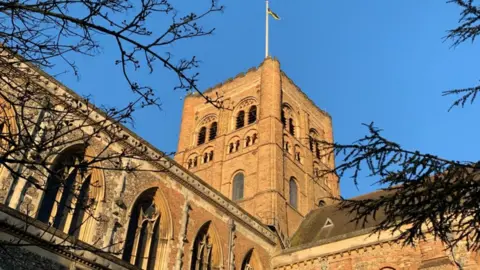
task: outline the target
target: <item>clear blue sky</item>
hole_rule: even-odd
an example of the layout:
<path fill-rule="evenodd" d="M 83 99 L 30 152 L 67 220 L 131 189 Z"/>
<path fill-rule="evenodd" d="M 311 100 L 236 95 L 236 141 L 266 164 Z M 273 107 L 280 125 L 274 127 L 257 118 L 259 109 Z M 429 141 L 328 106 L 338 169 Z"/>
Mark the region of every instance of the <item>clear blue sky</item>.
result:
<path fill-rule="evenodd" d="M 462 160 L 479 160 L 480 145 L 476 143 L 480 129 L 477 118 L 480 104 L 447 112 L 451 99 L 441 96 L 442 90 L 472 86 L 480 79 L 478 44 L 467 43 L 455 49 L 450 49 L 450 43 L 441 41 L 447 30 L 457 25 L 459 9 L 441 0 L 404 0 L 400 1 L 370 0 L 361 1 L 271 0 L 271 8 L 282 17 L 281 21 L 271 21 L 271 55 L 278 57 L 282 68 L 310 98 L 333 117 L 335 141 L 349 143 L 363 136 L 366 130 L 360 124 L 373 121 L 384 130 L 386 136 L 407 148 L 433 153 L 448 158 Z M 205 89 L 261 63 L 264 53 L 264 1 L 260 0 L 224 1 L 225 11 L 211 16 L 204 24 L 216 27 L 215 35 L 175 44 L 171 49 L 178 56 L 196 55 L 201 61 L 199 87 Z M 180 123 L 183 91 L 172 91 L 174 80 L 162 71 L 152 74 L 138 74 L 141 81 L 150 84 L 160 91 L 162 110 L 150 109 L 137 113 L 134 131 L 164 151 L 175 151 Z M 112 63 L 118 49 L 106 42 L 102 55 L 94 58 L 78 57 L 75 62 L 81 68 L 79 81 L 72 74 L 59 76 L 61 81 L 81 94 L 91 94 L 96 104 L 121 105 L 130 97 L 119 69 Z M 358 190 L 347 178 L 341 181 L 342 196 L 349 197 L 374 190 L 369 179 L 362 181 Z M 194 0 L 177 7 L 183 11 L 208 5 L 208 0 Z"/>

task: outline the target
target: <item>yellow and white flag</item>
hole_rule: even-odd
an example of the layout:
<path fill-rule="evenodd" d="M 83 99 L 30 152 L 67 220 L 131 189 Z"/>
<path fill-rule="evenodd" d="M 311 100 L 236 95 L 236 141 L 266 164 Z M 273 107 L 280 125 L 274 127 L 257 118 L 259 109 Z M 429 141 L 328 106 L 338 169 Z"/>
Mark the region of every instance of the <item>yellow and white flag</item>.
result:
<path fill-rule="evenodd" d="M 274 12 L 269 8 L 268 9 L 268 14 L 272 16 L 275 20 L 280 20 L 280 17 Z"/>

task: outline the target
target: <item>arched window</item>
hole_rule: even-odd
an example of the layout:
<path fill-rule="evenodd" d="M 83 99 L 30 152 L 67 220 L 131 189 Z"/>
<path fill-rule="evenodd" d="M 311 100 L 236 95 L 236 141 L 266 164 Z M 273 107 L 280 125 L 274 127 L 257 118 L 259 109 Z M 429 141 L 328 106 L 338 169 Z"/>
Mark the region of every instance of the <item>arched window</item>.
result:
<path fill-rule="evenodd" d="M 154 269 L 155 265 L 163 262 L 162 258 L 163 252 L 167 248 L 168 215 L 162 209 L 163 202 L 157 188 L 151 188 L 141 194 L 133 205 L 128 226 L 123 255 L 122 259 L 142 269 Z"/>
<path fill-rule="evenodd" d="M 240 145 L 240 141 L 238 139 L 235 143 L 235 152 L 239 150 Z"/>
<path fill-rule="evenodd" d="M 319 146 L 319 142 L 317 142 L 319 141 L 315 142 L 315 148 L 316 158 L 320 159 L 321 157 L 321 151 Z"/>
<path fill-rule="evenodd" d="M 191 270 L 201 270 L 222 269 L 222 261 L 223 261 L 221 253 L 220 244 L 218 238 L 211 222 L 208 222 L 202 226 L 196 236 L 193 244 L 192 255 Z"/>
<path fill-rule="evenodd" d="M 301 162 L 302 160 L 301 161 L 301 156 L 300 147 L 297 145 L 295 145 L 294 150 L 294 157 L 296 161 Z"/>
<path fill-rule="evenodd" d="M 242 109 L 242 111 L 238 112 L 236 120 L 236 129 L 238 129 L 244 127 L 245 123 L 245 113 Z"/>
<path fill-rule="evenodd" d="M 251 142 L 251 138 L 252 137 L 248 136 L 247 135 L 245 145 L 246 147 L 250 146 Z"/>
<path fill-rule="evenodd" d="M 193 167 L 197 167 L 198 163 L 198 157 L 194 157 L 193 160 Z"/>
<path fill-rule="evenodd" d="M 234 146 L 233 142 L 229 144 L 229 153 L 233 153 L 234 151 Z"/>
<path fill-rule="evenodd" d="M 217 134 L 217 124 L 218 126 L 217 122 L 213 122 L 210 127 L 209 134 L 209 140 L 212 140 L 216 138 Z"/>
<path fill-rule="evenodd" d="M 293 118 L 290 118 L 289 121 L 289 133 L 293 136 L 295 136 L 295 130 Z"/>
<path fill-rule="evenodd" d="M 252 123 L 256 122 L 257 118 L 257 108 L 254 104 L 254 106 L 251 106 L 249 110 L 248 117 L 248 124 L 252 124 Z"/>
<path fill-rule="evenodd" d="M 289 202 L 292 207 L 296 209 L 298 208 L 298 190 L 296 181 L 294 177 L 292 177 L 290 178 L 289 187 Z"/>
<path fill-rule="evenodd" d="M 288 141 L 285 141 L 284 144 L 284 149 L 288 154 L 290 151 L 290 145 Z"/>
<path fill-rule="evenodd" d="M 283 125 L 284 129 L 286 126 L 286 121 L 285 112 L 286 111 L 282 110 L 281 115 L 281 121 Z"/>
<path fill-rule="evenodd" d="M 213 161 L 214 155 L 214 153 L 212 149 L 209 154 L 209 160 L 212 161 Z"/>
<path fill-rule="evenodd" d="M 262 269 L 262 268 L 261 264 L 256 255 L 254 249 L 250 249 L 246 254 L 242 262 L 241 269 L 242 270 L 251 270 Z"/>
<path fill-rule="evenodd" d="M 206 137 L 206 127 L 202 127 L 199 132 L 198 137 L 198 141 L 197 145 L 200 145 L 205 143 Z"/>
<path fill-rule="evenodd" d="M 87 169 L 84 167 L 88 165 L 88 158 L 85 154 L 86 150 L 83 145 L 77 145 L 66 150 L 57 157 L 51 170 L 51 174 L 48 178 L 43 198 L 39 208 L 37 219 L 43 222 L 52 224 L 52 226 L 66 233 L 84 240 L 87 236 L 85 232 L 91 228 L 94 219 L 93 214 L 100 195 L 103 184 L 97 169 Z M 89 212 L 89 216 L 85 215 Z"/>
<path fill-rule="evenodd" d="M 244 176 L 242 172 L 238 173 L 234 176 L 233 183 L 232 200 L 234 200 L 234 201 L 243 199 L 244 193 Z"/>
<path fill-rule="evenodd" d="M 318 201 L 318 206 L 321 207 L 325 206 L 326 205 L 325 201 L 321 199 L 321 200 Z"/>
<path fill-rule="evenodd" d="M 257 134 L 255 132 L 252 137 L 252 144 L 255 144 L 258 138 Z"/>
<path fill-rule="evenodd" d="M 192 165 L 192 159 L 189 159 L 187 164 L 187 168 L 189 169 L 192 168 L 193 163 Z"/>
<path fill-rule="evenodd" d="M 208 159 L 208 154 L 206 151 L 203 156 L 203 161 L 204 165 L 206 162 L 207 164 L 209 160 Z"/>

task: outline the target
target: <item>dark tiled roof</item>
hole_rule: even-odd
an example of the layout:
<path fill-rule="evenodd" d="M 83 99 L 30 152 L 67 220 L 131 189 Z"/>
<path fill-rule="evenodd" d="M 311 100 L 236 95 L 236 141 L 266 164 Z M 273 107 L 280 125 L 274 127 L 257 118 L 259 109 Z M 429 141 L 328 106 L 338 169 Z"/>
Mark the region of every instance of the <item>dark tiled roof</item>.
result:
<path fill-rule="evenodd" d="M 305 218 L 291 239 L 291 247 L 295 247 L 307 245 L 311 245 L 318 242 L 328 242 L 329 239 L 334 240 L 342 238 L 347 238 L 374 227 L 382 220 L 384 216 L 383 212 L 377 212 L 375 217 L 368 218 L 366 224 L 353 222 L 354 213 L 350 213 L 348 209 L 340 209 L 339 203 L 318 208 L 310 212 Z M 386 190 L 380 190 L 351 199 L 356 200 L 372 199 L 387 195 L 390 192 Z"/>

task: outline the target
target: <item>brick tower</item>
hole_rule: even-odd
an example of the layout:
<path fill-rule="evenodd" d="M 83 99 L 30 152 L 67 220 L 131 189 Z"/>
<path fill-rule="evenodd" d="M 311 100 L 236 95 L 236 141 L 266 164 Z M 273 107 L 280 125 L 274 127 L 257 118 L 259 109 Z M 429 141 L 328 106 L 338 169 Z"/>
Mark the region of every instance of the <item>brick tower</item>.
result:
<path fill-rule="evenodd" d="M 317 172 L 326 166 L 334 167 L 333 157 L 325 157 L 312 138 L 333 141 L 331 117 L 319 108 L 281 71 L 279 62 L 275 59 L 268 58 L 257 68 L 253 68 L 223 83 L 205 91 L 204 94 L 213 98 L 220 96 L 224 99 L 224 109 L 219 109 L 205 102 L 204 98 L 197 94 L 187 96 L 184 103 L 180 134 L 175 160 L 189 169 L 224 195 L 236 201 L 239 205 L 266 224 L 274 227 L 283 239 L 294 232 L 303 218 L 310 210 L 329 202 L 327 196 L 339 196 L 339 188 L 335 176 L 323 177 Z"/>

